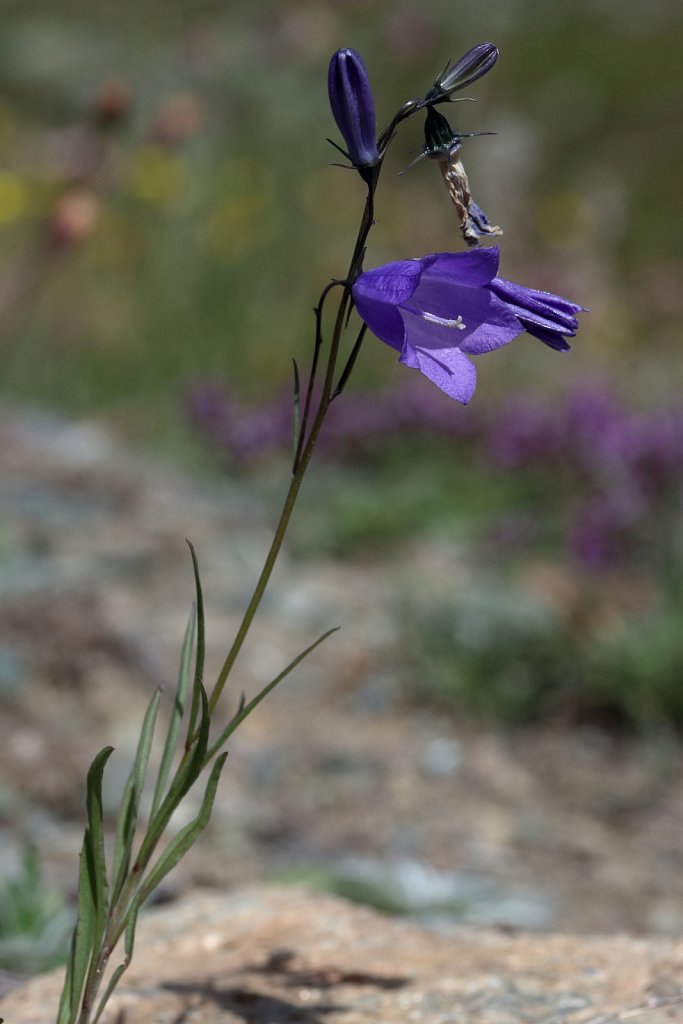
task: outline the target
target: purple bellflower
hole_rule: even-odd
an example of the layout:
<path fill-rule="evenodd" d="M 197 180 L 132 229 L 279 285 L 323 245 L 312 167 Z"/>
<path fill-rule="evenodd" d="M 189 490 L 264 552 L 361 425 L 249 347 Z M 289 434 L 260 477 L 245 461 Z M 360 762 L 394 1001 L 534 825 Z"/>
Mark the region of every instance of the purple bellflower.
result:
<path fill-rule="evenodd" d="M 328 89 L 330 104 L 334 118 L 347 146 L 346 154 L 356 169 L 366 168 L 376 163 L 379 158 L 376 137 L 376 120 L 374 100 L 367 72 L 360 55 L 353 49 L 345 48 L 337 51 L 331 58 L 328 74 Z"/>
<path fill-rule="evenodd" d="M 574 336 L 578 328 L 576 314 L 583 308 L 552 293 L 536 291 L 498 278 L 499 251 L 496 246 L 468 252 L 431 254 L 422 258 L 395 262 L 362 273 L 353 284 L 353 296 L 359 315 L 375 335 L 400 353 L 399 361 L 410 368 L 417 369 L 449 396 L 465 404 L 472 398 L 476 385 L 476 370 L 469 357 L 500 348 L 525 331 L 557 350 L 569 349 L 565 336 Z"/>

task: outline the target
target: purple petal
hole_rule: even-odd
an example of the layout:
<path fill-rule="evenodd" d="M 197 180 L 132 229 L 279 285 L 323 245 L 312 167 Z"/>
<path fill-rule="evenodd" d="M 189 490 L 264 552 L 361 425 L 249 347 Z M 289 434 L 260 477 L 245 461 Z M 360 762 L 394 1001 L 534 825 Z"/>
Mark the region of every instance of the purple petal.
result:
<path fill-rule="evenodd" d="M 531 312 L 524 307 L 508 302 L 507 307 L 519 320 L 523 324 L 525 329 L 531 332 L 532 328 L 537 328 L 560 335 L 574 336 L 578 329 L 578 322 L 575 318 L 557 314 L 543 316 L 535 312 Z"/>
<path fill-rule="evenodd" d="M 450 280 L 428 278 L 426 273 L 411 299 L 403 305 L 403 316 L 406 327 L 406 344 L 427 348 L 458 348 L 467 354 L 475 355 L 502 347 L 522 333 L 523 327 L 504 302 L 498 299 L 486 288 L 474 288 L 455 284 Z"/>
<path fill-rule="evenodd" d="M 418 349 L 408 349 L 400 356 L 400 362 L 407 366 L 418 370 L 445 393 L 463 404 L 467 404 L 473 396 L 476 386 L 476 370 L 472 362 L 457 349 L 448 349 L 434 353 Z"/>
<path fill-rule="evenodd" d="M 525 325 L 527 333 L 540 340 L 556 351 L 563 352 L 571 351 L 571 347 L 562 334 L 529 323 Z"/>
<path fill-rule="evenodd" d="M 405 326 L 402 318 L 397 308 L 368 299 L 356 302 L 358 313 L 369 329 L 375 336 L 393 348 L 400 352 L 405 342 Z"/>
<path fill-rule="evenodd" d="M 381 340 L 400 351 L 404 345 L 405 331 L 404 324 L 397 307 L 400 302 L 410 298 L 418 284 L 422 271 L 421 260 L 408 260 L 391 263 L 361 274 L 353 286 L 352 293 L 359 314 L 372 332 Z"/>
<path fill-rule="evenodd" d="M 491 284 L 497 273 L 499 264 L 499 248 L 495 246 L 465 252 L 453 253 L 439 253 L 423 258 L 422 262 L 426 272 L 429 276 L 440 277 L 463 284 L 475 287 Z"/>
<path fill-rule="evenodd" d="M 472 199 L 469 208 L 469 216 L 479 235 L 490 235 L 497 236 L 503 233 L 501 229 L 497 226 L 492 225 L 491 222 L 480 206 Z"/>
<path fill-rule="evenodd" d="M 358 303 L 359 298 L 365 298 L 397 305 L 410 298 L 418 286 L 423 270 L 423 260 L 404 260 L 389 263 L 361 274 L 353 285 L 353 292 L 354 300 Z"/>
<path fill-rule="evenodd" d="M 510 301 L 533 311 L 546 315 L 551 311 L 555 313 L 573 317 L 577 313 L 585 311 L 585 308 L 553 293 L 532 289 L 501 278 L 497 278 L 491 284 L 491 289 L 504 300 Z"/>

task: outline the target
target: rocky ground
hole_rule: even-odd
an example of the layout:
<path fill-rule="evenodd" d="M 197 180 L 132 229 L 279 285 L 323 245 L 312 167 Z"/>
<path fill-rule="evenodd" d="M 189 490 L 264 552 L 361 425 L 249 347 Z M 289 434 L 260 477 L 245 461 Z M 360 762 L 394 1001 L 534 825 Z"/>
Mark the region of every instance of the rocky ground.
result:
<path fill-rule="evenodd" d="M 172 877 L 164 895 L 171 899 L 194 885 L 227 886 L 252 880 L 302 878 L 452 927 L 454 922 L 573 932 L 679 933 L 683 927 L 683 797 L 680 750 L 674 741 L 625 741 L 590 730 L 543 729 L 510 733 L 465 723 L 408 703 L 386 657 L 402 633 L 393 596 L 408 586 L 441 594 L 461 578 L 458 551 L 426 539 L 397 554 L 356 561 L 301 561 L 285 554 L 226 701 L 226 717 L 243 689 L 250 696 L 329 625 L 343 626 L 251 718 L 234 738 L 212 824 L 201 844 Z M 197 479 L 165 463 L 129 454 L 104 427 L 3 410 L 0 414 L 0 867 L 7 876 L 17 869 L 25 842 L 35 845 L 48 880 L 72 895 L 82 826 L 84 776 L 92 755 L 108 742 L 116 747 L 105 796 L 110 813 L 129 766 L 144 705 L 157 684 L 172 692 L 180 643 L 194 589 L 184 537 L 190 536 L 199 551 L 205 588 L 210 664 L 217 668 L 248 597 L 270 538 L 271 518 L 252 481 Z"/>
<path fill-rule="evenodd" d="M 140 925 L 134 963 L 113 999 L 105 1019 L 124 1024 L 163 1023 L 224 1024 L 375 1024 L 399 1021 L 426 1024 L 648 1024 L 683 1021 L 681 943 L 670 940 L 637 940 L 628 937 L 512 936 L 485 930 L 460 929 L 448 938 L 326 896 L 294 888 L 245 888 L 233 894 L 196 894 L 169 908 L 147 914 Z M 48 1024 L 59 999 L 61 971 L 37 978 L 10 994 L 2 1006 L 9 1024 Z"/>

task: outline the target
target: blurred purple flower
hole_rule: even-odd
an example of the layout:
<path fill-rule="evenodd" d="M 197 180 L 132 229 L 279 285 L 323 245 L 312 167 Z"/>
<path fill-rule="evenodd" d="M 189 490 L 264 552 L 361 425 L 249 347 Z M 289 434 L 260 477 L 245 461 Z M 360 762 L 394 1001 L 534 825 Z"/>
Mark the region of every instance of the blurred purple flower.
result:
<path fill-rule="evenodd" d="M 376 121 L 374 100 L 366 69 L 360 56 L 354 49 L 346 48 L 337 51 L 331 58 L 328 74 L 328 89 L 330 104 L 334 118 L 347 146 L 347 155 L 357 169 L 367 168 L 377 162 L 379 156 L 376 139 Z"/>
<path fill-rule="evenodd" d="M 634 490 L 623 488 L 617 492 L 604 495 L 590 495 L 577 511 L 569 531 L 569 545 L 576 559 L 587 568 L 597 569 L 609 567 L 621 561 L 635 547 L 637 528 L 648 510 L 640 495 Z"/>
<path fill-rule="evenodd" d="M 531 464 L 542 464 L 565 458 L 567 438 L 561 427 L 558 415 L 552 416 L 546 406 L 539 403 L 535 396 L 515 396 L 507 401 L 498 411 L 491 422 L 485 441 L 487 453 L 496 465 L 509 469 Z"/>
<path fill-rule="evenodd" d="M 421 372 L 449 396 L 466 405 L 476 388 L 476 370 L 469 358 L 504 346 L 525 330 L 557 349 L 568 348 L 564 335 L 574 336 L 578 328 L 575 314 L 582 308 L 550 293 L 537 292 L 497 278 L 499 250 L 493 247 L 472 252 L 431 254 L 420 259 L 393 262 L 361 274 L 353 286 L 353 295 L 359 314 L 376 337 L 400 352 L 400 362 Z"/>

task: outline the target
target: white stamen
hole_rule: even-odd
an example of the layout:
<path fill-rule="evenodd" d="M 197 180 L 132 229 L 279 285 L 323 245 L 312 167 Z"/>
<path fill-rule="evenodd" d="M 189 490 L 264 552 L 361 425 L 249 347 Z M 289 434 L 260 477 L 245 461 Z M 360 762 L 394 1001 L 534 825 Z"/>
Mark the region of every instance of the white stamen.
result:
<path fill-rule="evenodd" d="M 442 318 L 434 314 L 423 311 L 420 314 L 421 318 L 430 322 L 459 330 L 466 330 L 466 326 L 460 314 L 455 320 Z"/>

